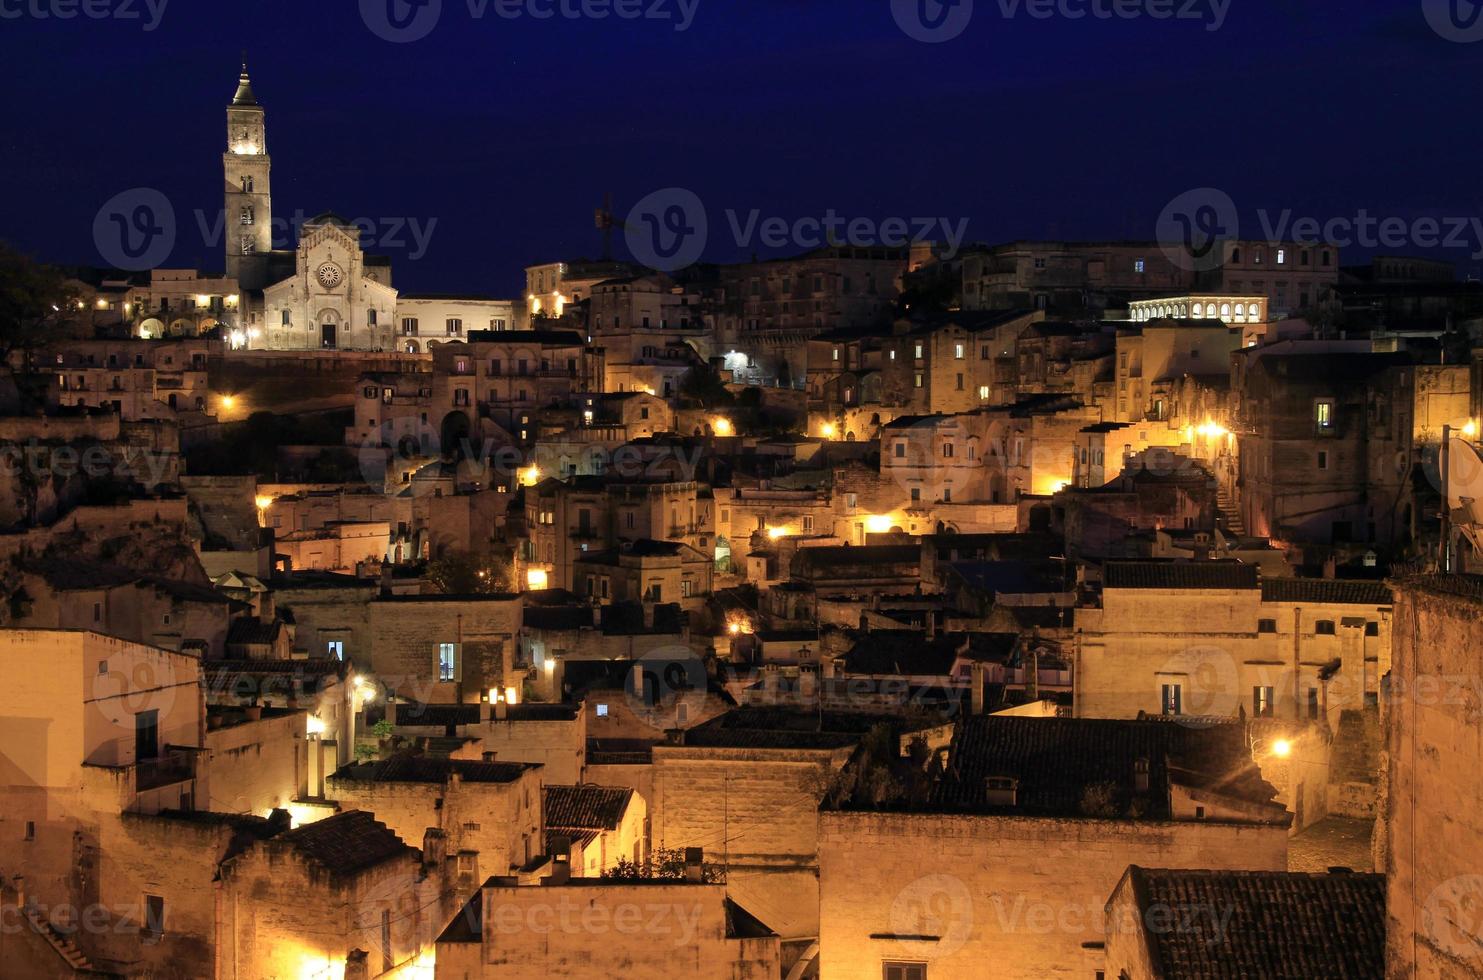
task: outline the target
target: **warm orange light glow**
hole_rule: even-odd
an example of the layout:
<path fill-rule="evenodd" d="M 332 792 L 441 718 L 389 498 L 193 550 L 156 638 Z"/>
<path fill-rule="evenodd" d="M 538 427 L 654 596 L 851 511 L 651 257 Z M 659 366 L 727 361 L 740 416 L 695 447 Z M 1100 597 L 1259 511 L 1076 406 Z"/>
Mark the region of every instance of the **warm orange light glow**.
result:
<path fill-rule="evenodd" d="M 1208 439 L 1214 439 L 1223 438 L 1229 434 L 1229 430 L 1222 426 L 1208 420 L 1197 429 L 1200 435 Z"/>
<path fill-rule="evenodd" d="M 838 430 L 835 425 L 831 423 L 824 423 L 821 427 L 820 431 L 823 438 L 828 439 L 834 439 Z"/>
<path fill-rule="evenodd" d="M 518 703 L 518 696 L 516 687 L 505 687 L 504 697 L 506 704 L 514 705 Z"/>
<path fill-rule="evenodd" d="M 314 736 L 322 735 L 326 730 L 326 723 L 316 715 L 311 715 L 307 717 L 306 726 L 307 735 Z"/>
<path fill-rule="evenodd" d="M 781 539 L 789 534 L 788 530 L 782 527 L 767 527 L 766 532 L 768 538 L 775 541 Z"/>
<path fill-rule="evenodd" d="M 865 527 L 868 533 L 884 533 L 889 531 L 892 526 L 892 518 L 888 515 L 870 515 L 865 518 Z"/>
<path fill-rule="evenodd" d="M 530 467 L 522 469 L 518 471 L 519 481 L 522 486 L 534 486 L 539 482 L 541 475 L 538 466 L 533 463 Z"/>
<path fill-rule="evenodd" d="M 231 410 L 236 406 L 237 400 L 235 396 L 231 395 L 222 395 L 220 401 L 222 409 Z"/>
<path fill-rule="evenodd" d="M 1272 746 L 1272 754 L 1279 758 L 1285 758 L 1289 757 L 1292 751 L 1292 746 L 1291 742 L 1285 739 L 1277 739 Z"/>
<path fill-rule="evenodd" d="M 259 510 L 266 510 L 275 502 L 273 497 L 262 495 L 255 496 L 255 504 Z"/>
<path fill-rule="evenodd" d="M 527 585 L 530 590 L 542 590 L 547 588 L 549 579 L 548 574 L 544 569 L 530 569 L 527 573 Z"/>
<path fill-rule="evenodd" d="M 733 435 L 734 431 L 731 421 L 723 417 L 719 417 L 713 420 L 712 427 L 716 436 L 729 436 Z"/>
<path fill-rule="evenodd" d="M 1473 438 L 1477 436 L 1479 429 L 1478 424 L 1476 420 L 1468 420 L 1462 428 L 1462 434 L 1467 438 Z"/>

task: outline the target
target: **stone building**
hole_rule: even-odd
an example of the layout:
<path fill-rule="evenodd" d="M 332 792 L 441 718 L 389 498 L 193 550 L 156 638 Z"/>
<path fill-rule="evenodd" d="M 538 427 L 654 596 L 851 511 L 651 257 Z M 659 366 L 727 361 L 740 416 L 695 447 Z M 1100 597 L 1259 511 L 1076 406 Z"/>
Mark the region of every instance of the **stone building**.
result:
<path fill-rule="evenodd" d="M 436 980 L 541 976 L 558 976 L 604 980 L 617 976 L 661 976 L 675 974 L 709 980 L 760 980 L 780 976 L 779 937 L 729 896 L 726 885 L 703 883 L 698 865 L 691 881 L 628 881 L 554 876 L 538 883 L 511 877 L 492 877 L 437 939 Z"/>
<path fill-rule="evenodd" d="M 369 658 L 370 672 L 401 696 L 434 703 L 473 703 L 495 691 L 520 690 L 523 681 L 514 661 L 521 619 L 522 600 L 518 594 L 462 595 L 380 595 L 368 604 Z"/>
<path fill-rule="evenodd" d="M 1483 771 L 1478 764 L 1477 746 L 1483 726 L 1477 707 L 1479 666 L 1483 651 L 1483 590 L 1476 576 L 1448 576 L 1395 580 L 1394 656 L 1384 703 L 1388 787 L 1377 830 L 1378 867 L 1386 872 L 1387 902 L 1385 976 L 1402 978 L 1483 976 L 1475 911 L 1483 897 L 1483 826 L 1475 802 L 1483 791 Z"/>
<path fill-rule="evenodd" d="M 1008 980 L 1091 977 L 1103 969 L 1104 903 L 1129 865 L 1153 860 L 1202 868 L 1271 871 L 1285 869 L 1288 817 L 1254 767 L 1241 726 L 1190 727 L 1161 721 L 1097 721 L 993 715 L 960 718 L 927 801 L 920 805 L 846 806 L 822 809 L 818 817 L 820 976 L 848 978 L 921 975 L 977 975 L 991 962 L 994 976 Z"/>
<path fill-rule="evenodd" d="M 1103 975 L 1151 980 L 1199 980 L 1223 976 L 1306 977 L 1380 977 L 1384 974 L 1385 922 L 1385 880 L 1383 875 L 1339 871 L 1322 874 L 1269 872 L 1148 869 L 1131 865 L 1106 903 L 1106 957 Z"/>
<path fill-rule="evenodd" d="M 1320 346 L 1276 345 L 1251 349 L 1233 359 L 1241 517 L 1249 533 L 1315 549 L 1321 561 L 1324 549 L 1363 551 L 1368 548 L 1401 549 L 1414 540 L 1418 517 L 1413 482 L 1413 419 L 1416 370 L 1408 354 L 1377 354 L 1327 350 Z"/>
<path fill-rule="evenodd" d="M 54 380 L 47 393 L 48 401 L 60 407 L 110 408 L 125 421 L 175 420 L 188 427 L 213 422 L 220 403 L 213 403 L 207 368 L 213 345 L 207 340 L 75 340 L 37 357 L 32 370 L 54 372 Z"/>
<path fill-rule="evenodd" d="M 646 800 L 631 788 L 584 784 L 573 786 L 546 785 L 543 789 L 543 807 L 546 853 L 560 853 L 554 838 L 565 838 L 570 854 L 570 864 L 577 877 L 596 878 L 616 868 L 620 859 L 640 866 L 649 858 L 648 817 Z"/>
<path fill-rule="evenodd" d="M 344 766 L 328 777 L 327 794 L 344 808 L 368 811 L 402 839 L 421 840 L 429 828 L 440 831 L 450 860 L 456 859 L 460 898 L 467 898 L 489 874 L 509 874 L 545 851 L 542 839 L 542 765 L 510 761 L 476 761 L 400 755 L 381 761 Z"/>
<path fill-rule="evenodd" d="M 529 325 L 524 302 L 517 300 L 502 299 L 492 296 L 468 294 L 402 294 L 397 295 L 395 318 L 396 332 L 400 349 L 413 354 L 429 352 L 436 343 L 462 340 L 475 331 L 504 332 L 528 331 Z"/>
<path fill-rule="evenodd" d="M 1255 566 L 1225 561 L 1185 562 L 1111 562 L 1104 568 L 1100 605 L 1077 608 L 1076 714 L 1080 717 L 1134 717 L 1140 714 L 1231 718 L 1243 710 L 1247 716 L 1323 722 L 1337 731 L 1341 712 L 1375 706 L 1389 661 L 1393 623 L 1390 591 L 1378 583 L 1299 579 L 1261 579 Z"/>
<path fill-rule="evenodd" d="M 486 700 L 475 704 L 387 703 L 385 717 L 399 736 L 414 737 L 475 739 L 478 754 L 489 762 L 539 764 L 541 780 L 563 785 L 585 782 L 586 720 L 580 704 L 497 701 L 492 704 Z"/>
<path fill-rule="evenodd" d="M 220 871 L 219 948 L 215 971 L 203 974 L 230 980 L 282 976 L 371 977 L 412 965 L 430 966 L 434 939 L 457 907 L 446 878 L 450 858 L 437 832 L 418 838 L 424 850 L 408 845 L 372 813 L 350 810 L 293 830 L 255 841 L 222 862 Z"/>

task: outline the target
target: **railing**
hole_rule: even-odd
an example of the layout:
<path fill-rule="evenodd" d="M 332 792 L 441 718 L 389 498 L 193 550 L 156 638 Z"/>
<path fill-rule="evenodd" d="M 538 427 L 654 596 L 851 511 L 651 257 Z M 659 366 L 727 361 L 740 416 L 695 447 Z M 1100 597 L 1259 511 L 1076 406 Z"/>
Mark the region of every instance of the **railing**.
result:
<path fill-rule="evenodd" d="M 138 761 L 135 765 L 136 791 L 144 791 L 190 780 L 195 777 L 195 757 L 192 753 L 175 750 L 167 750 L 155 759 Z"/>

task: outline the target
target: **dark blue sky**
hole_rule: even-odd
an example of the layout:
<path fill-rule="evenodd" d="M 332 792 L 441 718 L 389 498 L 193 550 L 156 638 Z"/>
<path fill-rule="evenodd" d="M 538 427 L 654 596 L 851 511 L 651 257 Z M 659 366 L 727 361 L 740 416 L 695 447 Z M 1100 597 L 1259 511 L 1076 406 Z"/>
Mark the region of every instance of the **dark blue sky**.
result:
<path fill-rule="evenodd" d="M 145 185 L 166 193 L 180 218 L 173 264 L 220 267 L 220 248 L 205 246 L 193 212 L 219 210 L 225 105 L 234 91 L 240 49 L 248 48 L 256 91 L 268 114 L 275 211 L 435 223 L 425 256 L 391 246 L 402 289 L 517 293 L 524 264 L 599 253 L 591 211 L 610 190 L 621 213 L 649 192 L 672 185 L 693 189 L 707 205 L 712 229 L 708 260 L 744 257 L 726 229 L 725 209 L 791 218 L 822 215 L 968 218 L 968 239 L 1151 237 L 1161 209 L 1176 194 L 1201 185 L 1224 189 L 1240 206 L 1245 233 L 1259 230 L 1257 208 L 1314 217 L 1483 217 L 1477 101 L 1483 44 L 1446 41 L 1428 25 L 1422 0 L 1232 0 L 1220 30 L 1190 21 L 1005 18 L 1006 0 L 980 0 L 963 35 L 942 45 L 915 42 L 896 25 L 888 0 L 701 0 L 688 32 L 667 21 L 471 18 L 468 0 L 447 0 L 429 37 L 414 43 L 388 44 L 369 29 L 355 0 L 171 0 L 152 32 L 145 0 L 89 0 L 137 10 L 141 20 L 33 17 L 63 0 L 0 0 L 0 45 L 0 171 L 7 189 L 0 236 L 51 261 L 101 262 L 91 232 L 100 205 L 122 190 Z M 1382 250 L 1432 253 L 1476 272 L 1479 233 L 1460 248 Z"/>

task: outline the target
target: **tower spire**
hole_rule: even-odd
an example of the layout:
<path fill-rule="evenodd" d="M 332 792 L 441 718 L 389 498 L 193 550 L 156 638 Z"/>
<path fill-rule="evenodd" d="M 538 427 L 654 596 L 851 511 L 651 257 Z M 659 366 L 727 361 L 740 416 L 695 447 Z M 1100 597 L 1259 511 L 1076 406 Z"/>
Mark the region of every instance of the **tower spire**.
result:
<path fill-rule="evenodd" d="M 253 92 L 248 71 L 247 54 L 245 49 L 242 53 L 242 69 L 236 93 L 231 104 L 240 107 L 250 107 L 259 105 Z"/>

